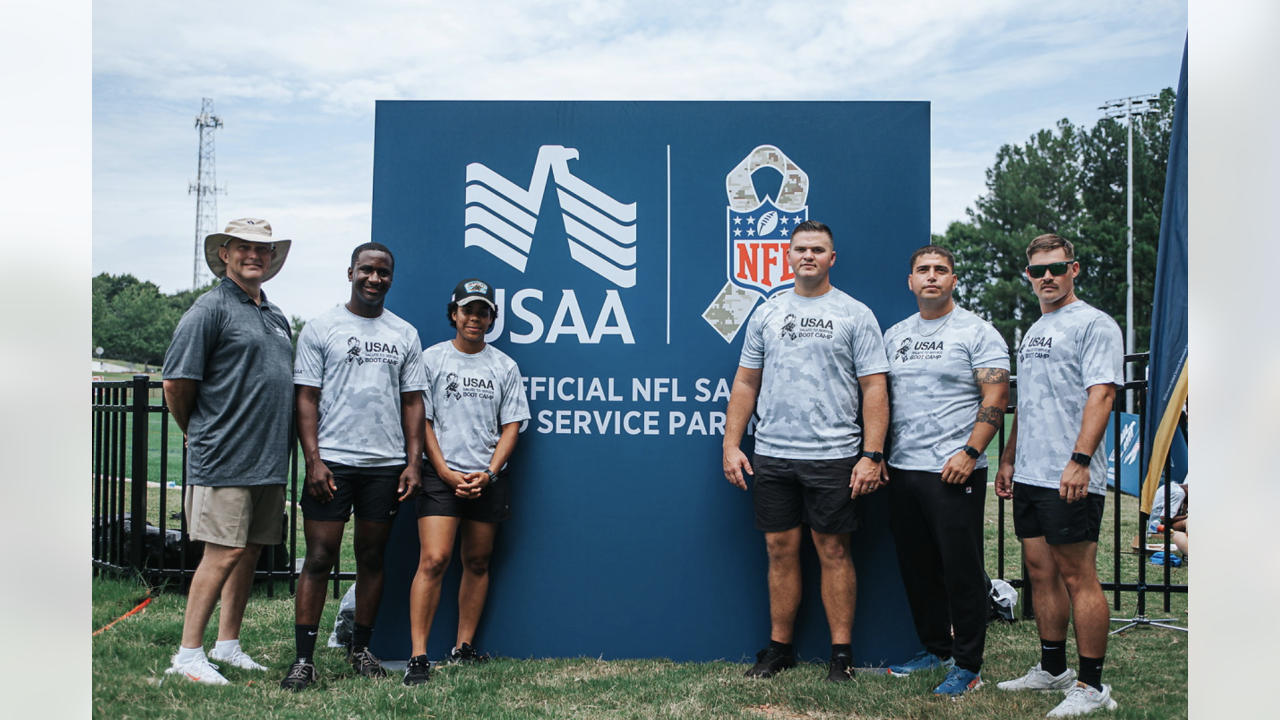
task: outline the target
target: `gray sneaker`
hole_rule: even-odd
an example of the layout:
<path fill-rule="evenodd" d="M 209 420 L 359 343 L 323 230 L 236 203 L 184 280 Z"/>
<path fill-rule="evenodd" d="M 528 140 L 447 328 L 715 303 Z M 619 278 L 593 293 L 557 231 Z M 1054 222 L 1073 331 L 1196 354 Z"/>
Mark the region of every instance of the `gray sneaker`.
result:
<path fill-rule="evenodd" d="M 380 661 L 367 647 L 354 648 L 350 656 L 350 661 L 356 673 L 361 676 L 372 678 L 382 678 L 388 676 Z"/>
<path fill-rule="evenodd" d="M 1077 683 L 1075 687 L 1070 690 L 1063 701 L 1046 715 L 1046 717 L 1066 717 L 1086 714 L 1100 709 L 1114 710 L 1119 706 L 1111 697 L 1110 686 L 1104 684 L 1101 691 L 1083 683 Z"/>
<path fill-rule="evenodd" d="M 1016 679 L 998 683 L 997 687 L 1002 690 L 1012 691 L 1025 690 L 1052 691 L 1066 691 L 1074 687 L 1076 679 L 1076 672 L 1068 667 L 1061 675 L 1055 676 L 1041 669 L 1041 665 L 1037 663 L 1025 676 Z"/>

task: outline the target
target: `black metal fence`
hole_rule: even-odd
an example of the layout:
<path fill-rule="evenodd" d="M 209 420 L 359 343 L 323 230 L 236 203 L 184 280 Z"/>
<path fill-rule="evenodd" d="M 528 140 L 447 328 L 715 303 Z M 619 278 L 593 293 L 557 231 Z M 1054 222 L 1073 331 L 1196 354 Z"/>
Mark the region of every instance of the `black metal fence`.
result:
<path fill-rule="evenodd" d="M 189 583 L 202 554 L 203 543 L 189 540 L 182 500 L 186 489 L 186 450 L 180 431 L 165 402 L 161 383 L 145 375 L 135 375 L 132 380 L 92 382 L 92 560 L 95 571 L 138 572 L 149 584 Z M 290 594 L 295 590 L 300 568 L 297 541 L 300 520 L 298 510 L 300 483 L 296 441 L 290 456 L 290 474 L 286 492 L 286 519 L 282 543 L 264 548 L 254 578 L 266 582 L 268 596 L 274 596 L 277 582 L 287 583 Z M 355 579 L 355 572 L 343 572 L 338 562 L 330 576 L 334 598 L 339 597 L 339 582 Z"/>
<path fill-rule="evenodd" d="M 1125 409 L 1127 393 L 1133 393 L 1138 417 L 1138 440 L 1144 438 L 1148 417 L 1146 403 L 1147 381 L 1141 379 L 1127 382 L 1116 394 L 1113 410 L 1112 447 L 1114 455 L 1114 484 L 1109 501 L 1113 522 L 1114 549 L 1110 580 L 1106 580 L 1101 567 L 1099 573 L 1104 591 L 1112 594 L 1113 609 L 1121 610 L 1124 593 L 1134 593 L 1136 597 L 1136 613 L 1145 623 L 1147 593 L 1158 593 L 1162 596 L 1164 613 L 1171 611 L 1171 596 L 1175 593 L 1187 593 L 1189 585 L 1172 583 L 1172 565 L 1167 561 L 1162 565 L 1162 582 L 1149 582 L 1146 554 L 1148 515 L 1140 510 L 1140 498 L 1127 497 L 1121 492 L 1123 471 L 1121 434 L 1123 423 L 1119 421 L 1119 414 Z M 1000 498 L 998 509 L 998 546 L 996 576 L 1021 589 L 1020 603 L 1024 619 L 1035 618 L 1030 585 L 1025 565 L 1018 564 L 1022 577 L 1006 578 L 1006 500 Z M 1122 526 L 1125 513 L 1136 519 L 1138 568 L 1136 582 L 1123 580 L 1122 561 L 1131 544 L 1124 542 Z M 1135 367 L 1134 375 L 1144 377 L 1149 353 L 1125 355 L 1125 365 Z M 1171 527 L 1166 523 L 1163 536 L 1163 550 L 1167 559 L 1172 548 Z M 1002 426 L 997 434 L 998 456 L 1003 454 L 1006 441 L 1005 431 Z M 1165 482 L 1161 491 L 1164 495 L 1164 507 L 1168 510 L 1170 503 L 1170 482 Z M 1016 406 L 1016 376 L 1011 382 L 1010 414 Z M 1147 466 L 1147 448 L 1143 447 L 1138 465 L 1140 474 Z M 1171 459 L 1166 457 L 1164 477 L 1172 477 Z"/>
<path fill-rule="evenodd" d="M 93 468 L 92 479 L 93 509 L 92 554 L 94 569 L 140 573 L 149 583 L 189 582 L 198 564 L 202 543 L 189 541 L 182 505 L 186 483 L 186 448 L 164 400 L 161 381 L 153 381 L 146 375 L 136 375 L 129 381 L 98 381 L 92 383 Z M 1171 583 L 1171 566 L 1165 563 L 1161 583 L 1148 582 L 1146 560 L 1141 553 L 1146 544 L 1147 515 L 1141 513 L 1138 498 L 1127 498 L 1120 492 L 1122 463 L 1116 463 L 1114 491 L 1111 500 L 1115 549 L 1111 580 L 1103 582 L 1104 590 L 1113 594 L 1114 607 L 1119 611 L 1124 593 L 1137 593 L 1138 615 L 1144 617 L 1147 592 L 1162 593 L 1164 612 L 1169 612 L 1171 593 L 1187 593 L 1187 585 Z M 254 577 L 267 582 L 268 595 L 274 595 L 276 582 L 287 582 L 290 594 L 294 591 L 300 568 L 297 549 L 299 491 L 298 447 L 295 441 L 290 459 L 290 475 L 286 495 L 286 532 L 281 544 L 265 548 Z M 1019 562 L 1020 577 L 1006 577 L 1006 500 L 1000 499 L 998 509 L 998 546 L 996 575 L 1023 591 L 1023 617 L 1034 616 L 1025 568 Z M 1137 582 L 1122 581 L 1122 558 L 1129 546 L 1122 537 L 1122 520 L 1126 512 L 1137 518 L 1140 557 Z M 1147 421 L 1145 406 L 1146 381 L 1131 381 L 1116 396 L 1115 414 L 1122 411 L 1126 391 L 1136 392 L 1140 434 Z M 342 571 L 339 562 L 331 573 L 332 595 L 338 598 L 340 581 L 355 580 L 355 573 Z M 1114 423 L 1113 449 L 1120 456 L 1122 422 Z M 1145 365 L 1147 354 L 1126 356 L 1126 361 Z M 1002 454 L 1006 438 L 1002 427 L 997 436 L 998 449 Z M 1169 527 L 1164 534 L 1166 558 L 1171 547 Z M 180 447 L 180 460 L 172 463 L 171 456 Z M 1165 508 L 1169 507 L 1167 482 Z M 1016 393 L 1016 377 L 1010 391 Z"/>

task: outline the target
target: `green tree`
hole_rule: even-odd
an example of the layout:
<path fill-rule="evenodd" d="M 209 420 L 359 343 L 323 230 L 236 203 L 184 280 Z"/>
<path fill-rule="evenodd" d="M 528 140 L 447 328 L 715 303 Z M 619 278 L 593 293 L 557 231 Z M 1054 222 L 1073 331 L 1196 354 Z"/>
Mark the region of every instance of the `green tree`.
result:
<path fill-rule="evenodd" d="M 112 275 L 104 273 L 92 278 L 92 348 L 104 347 L 104 357 L 132 362 L 156 365 L 161 364 L 175 328 L 182 314 L 200 295 L 217 285 L 215 281 L 199 289 L 164 295 L 154 283 L 139 280 L 130 274 Z"/>
<path fill-rule="evenodd" d="M 1026 247 L 1035 236 L 1051 231 L 1075 242 L 1079 238 L 1083 207 L 1080 191 L 1079 131 L 1065 119 L 1053 130 L 1039 130 L 1024 146 L 1003 145 L 998 152 L 995 164 L 985 172 L 988 191 L 967 211 L 969 222 L 952 222 L 944 236 L 935 240 L 955 252 L 963 303 L 992 322 L 1012 348 L 1038 312 L 1036 301 L 1023 277 Z"/>
<path fill-rule="evenodd" d="M 300 333 L 307 323 L 302 317 L 295 315 L 290 316 L 291 322 L 291 339 L 295 352 Z"/>
<path fill-rule="evenodd" d="M 1108 312 L 1123 328 L 1125 324 L 1126 293 L 1127 213 L 1127 128 L 1122 121 L 1103 119 L 1096 124 L 1080 148 L 1085 181 L 1081 188 L 1087 213 L 1082 228 L 1082 244 L 1077 250 L 1082 262 L 1081 294 L 1092 304 Z M 1136 352 L 1148 350 L 1158 240 L 1175 96 L 1173 90 L 1166 88 L 1156 102 L 1157 114 L 1134 118 L 1133 139 L 1134 323 Z"/>
<path fill-rule="evenodd" d="M 986 175 L 986 191 L 967 212 L 968 221 L 954 222 L 934 241 L 954 251 L 964 304 L 992 322 L 1013 349 L 1023 333 L 1040 316 L 1038 304 L 1024 276 L 1026 246 L 1039 234 L 1055 233 L 1074 243 L 1082 270 L 1076 286 L 1081 298 L 1112 315 L 1124 327 L 1126 286 L 1126 126 L 1106 118 L 1085 131 L 1064 118 L 1051 130 L 1040 130 L 1023 145 L 1002 145 Z M 1160 94 L 1157 114 L 1134 119 L 1135 324 L 1137 351 L 1145 351 L 1149 337 L 1149 322 L 1165 173 L 1175 96 L 1170 88 Z"/>

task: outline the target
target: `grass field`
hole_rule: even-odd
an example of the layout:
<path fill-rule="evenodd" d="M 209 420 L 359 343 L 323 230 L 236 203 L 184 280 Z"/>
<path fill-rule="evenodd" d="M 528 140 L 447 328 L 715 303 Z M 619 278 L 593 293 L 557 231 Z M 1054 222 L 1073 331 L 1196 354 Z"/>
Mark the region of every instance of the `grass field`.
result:
<path fill-rule="evenodd" d="M 983 675 L 988 685 L 958 702 L 938 699 L 929 693 L 942 676 L 936 673 L 902 679 L 863 673 L 855 682 L 836 686 L 823 682 L 825 667 L 805 664 L 770 681 L 745 680 L 741 662 L 673 663 L 664 659 L 601 661 L 590 658 L 552 659 L 500 659 L 482 666 L 440 669 L 426 686 L 410 689 L 400 685 L 398 672 L 382 682 L 353 678 L 339 650 L 323 649 L 318 654 L 321 683 L 298 696 L 280 691 L 277 685 L 292 658 L 293 602 L 279 587 L 273 600 L 259 587 L 251 599 L 243 634 L 256 657 L 271 668 L 267 674 L 227 669 L 231 687 L 210 687 L 171 679 L 163 673 L 180 638 L 184 595 L 158 591 L 150 607 L 93 639 L 93 715 L 102 718 L 192 718 L 245 716 L 259 718 L 729 718 L 1022 718 L 1042 716 L 1057 703 L 1058 696 L 1001 692 L 993 683 L 1022 674 L 1039 659 L 1033 621 L 990 626 Z M 1147 627 L 1134 629 L 1111 638 L 1104 676 L 1120 706 L 1113 718 L 1185 718 L 1187 714 L 1187 633 Z M 133 579 L 98 577 L 93 582 L 92 626 L 95 630 L 132 609 L 150 591 Z M 1160 612 L 1158 595 L 1148 595 L 1147 615 L 1177 618 L 1180 625 L 1189 626 L 1186 595 L 1173 595 L 1171 613 Z M 988 567 L 995 575 L 996 499 L 988 493 Z M 1100 546 L 1100 575 L 1109 579 L 1116 549 L 1107 532 Z M 1124 580 L 1136 580 L 1140 556 L 1120 552 Z M 1136 613 L 1134 593 L 1125 593 L 1122 607 L 1112 616 L 1129 617 Z M 321 625 L 322 643 L 333 623 L 337 603 L 329 602 Z M 1007 542 L 1009 574 L 1017 576 L 1017 546 L 1010 537 Z M 1174 583 L 1188 583 L 1188 568 L 1173 570 Z M 1148 582 L 1159 581 L 1159 568 L 1149 566 Z M 1123 533 L 1126 544 L 1137 530 L 1132 521 Z M 1068 655 L 1074 665 L 1075 643 L 1068 644 Z M 743 656 L 757 648 L 743 646 Z"/>

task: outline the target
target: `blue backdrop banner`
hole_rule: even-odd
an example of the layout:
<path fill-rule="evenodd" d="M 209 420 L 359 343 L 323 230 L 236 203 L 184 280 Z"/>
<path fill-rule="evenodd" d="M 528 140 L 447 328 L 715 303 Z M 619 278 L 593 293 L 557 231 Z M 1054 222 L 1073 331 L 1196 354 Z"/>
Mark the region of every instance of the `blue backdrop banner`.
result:
<path fill-rule="evenodd" d="M 460 279 L 476 276 L 495 285 L 500 313 L 488 340 L 520 363 L 532 413 L 511 463 L 514 517 L 500 528 L 488 604 L 477 643 L 506 656 L 668 657 L 674 660 L 742 659 L 767 644 L 769 630 L 765 544 L 754 527 L 750 495 L 732 487 L 720 471 L 724 413 L 742 342 L 739 332 L 759 302 L 793 283 L 785 255 L 791 227 L 811 217 L 833 227 L 837 254 L 832 283 L 871 306 L 883 329 L 916 310 L 906 282 L 909 253 L 929 241 L 929 104 L 922 102 L 381 102 L 377 104 L 372 237 L 397 254 L 397 280 L 390 307 L 418 327 L 425 347 L 454 336 L 445 316 L 450 291 Z M 851 543 L 860 582 L 853 643 L 857 662 L 871 665 L 908 658 L 917 648 L 885 518 L 888 498 L 872 495 L 863 505 L 864 524 Z M 418 558 L 414 520 L 407 511 L 398 519 L 373 651 L 386 658 L 408 657 L 407 588 Z M 827 658 L 829 641 L 811 545 L 805 549 L 805 588 L 796 644 L 802 656 Z M 439 659 L 455 642 L 457 569 L 451 570 L 428 650 Z"/>

